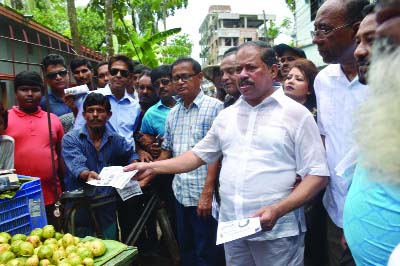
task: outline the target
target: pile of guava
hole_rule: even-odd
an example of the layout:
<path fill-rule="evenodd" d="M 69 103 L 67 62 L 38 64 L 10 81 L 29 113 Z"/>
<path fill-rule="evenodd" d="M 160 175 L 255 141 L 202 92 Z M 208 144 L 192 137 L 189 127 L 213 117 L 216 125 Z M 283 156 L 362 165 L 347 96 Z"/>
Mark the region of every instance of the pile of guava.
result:
<path fill-rule="evenodd" d="M 101 256 L 106 252 L 107 248 L 103 241 L 99 239 L 95 239 L 91 241 L 81 242 L 79 238 L 68 233 L 64 234 L 57 232 L 53 225 L 47 225 L 42 228 L 37 228 L 31 231 L 29 235 L 20 234 L 16 234 L 12 236 L 8 233 L 4 232 L 0 232 L 0 266 L 48 266 L 52 265 L 67 266 L 93 266 L 94 262 L 93 258 Z"/>

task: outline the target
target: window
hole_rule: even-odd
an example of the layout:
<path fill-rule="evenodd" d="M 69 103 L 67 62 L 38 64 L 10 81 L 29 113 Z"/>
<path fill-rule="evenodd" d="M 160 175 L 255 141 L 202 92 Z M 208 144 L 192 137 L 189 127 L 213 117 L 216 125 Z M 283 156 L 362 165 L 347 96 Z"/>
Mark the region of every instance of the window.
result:
<path fill-rule="evenodd" d="M 324 0 L 310 0 L 310 7 L 311 21 L 314 21 L 316 17 L 316 14 L 320 6 L 323 4 Z"/>
<path fill-rule="evenodd" d="M 225 38 L 225 46 L 232 46 L 232 42 L 231 38 Z"/>

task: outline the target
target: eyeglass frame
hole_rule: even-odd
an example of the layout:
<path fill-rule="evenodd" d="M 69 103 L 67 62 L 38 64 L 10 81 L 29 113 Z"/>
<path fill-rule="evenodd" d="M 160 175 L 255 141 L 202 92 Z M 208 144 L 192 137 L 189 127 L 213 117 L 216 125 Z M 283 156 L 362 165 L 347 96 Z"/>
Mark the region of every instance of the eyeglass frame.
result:
<path fill-rule="evenodd" d="M 129 70 L 115 68 L 111 68 L 109 71 L 109 74 L 112 76 L 116 76 L 119 72 L 121 76 L 125 78 L 128 78 L 131 73 L 130 74 Z M 115 72 L 113 75 L 112 72 Z"/>
<path fill-rule="evenodd" d="M 67 69 L 63 69 L 58 71 L 47 73 L 46 74 L 46 78 L 50 80 L 52 80 L 56 79 L 58 75 L 63 78 L 64 77 L 68 74 L 68 70 Z"/>
<path fill-rule="evenodd" d="M 328 35 L 333 32 L 350 26 L 354 24 L 352 23 L 349 23 L 342 25 L 329 30 L 318 30 L 310 31 L 310 33 L 313 40 L 316 37 L 321 38 L 321 35 L 324 38 Z"/>
<path fill-rule="evenodd" d="M 161 78 L 157 80 L 153 83 L 153 87 L 157 89 L 158 88 L 162 85 L 161 84 L 164 86 L 165 86 L 169 85 L 172 81 L 171 79 L 167 78 Z"/>
<path fill-rule="evenodd" d="M 193 77 L 199 74 L 200 72 L 199 73 L 189 74 L 184 74 L 173 77 L 172 76 L 171 82 L 174 84 L 178 83 L 180 79 L 181 80 L 183 81 L 181 82 L 186 82 L 192 80 L 192 76 Z"/>

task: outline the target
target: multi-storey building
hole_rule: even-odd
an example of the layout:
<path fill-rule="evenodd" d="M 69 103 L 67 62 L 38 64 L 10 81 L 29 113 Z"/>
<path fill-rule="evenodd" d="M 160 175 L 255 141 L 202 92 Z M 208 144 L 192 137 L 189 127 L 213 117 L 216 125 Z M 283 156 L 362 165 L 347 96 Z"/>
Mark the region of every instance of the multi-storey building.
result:
<path fill-rule="evenodd" d="M 246 14 L 232 13 L 230 5 L 213 5 L 209 7 L 209 11 L 202 23 L 199 29 L 201 36 L 200 42 L 201 50 L 200 58 L 202 58 L 202 64 L 205 65 L 216 64 L 220 62 L 225 51 L 233 46 L 237 46 L 247 41 L 258 40 L 265 40 L 264 31 L 259 29 L 263 24 L 269 20 L 275 20 L 275 15 L 253 14 Z"/>

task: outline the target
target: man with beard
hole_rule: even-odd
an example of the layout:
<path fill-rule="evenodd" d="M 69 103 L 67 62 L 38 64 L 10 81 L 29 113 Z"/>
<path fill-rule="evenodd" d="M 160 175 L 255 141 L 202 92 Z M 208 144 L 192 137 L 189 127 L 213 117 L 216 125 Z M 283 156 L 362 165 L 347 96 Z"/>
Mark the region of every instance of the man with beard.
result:
<path fill-rule="evenodd" d="M 348 181 L 337 175 L 335 169 L 354 144 L 351 133 L 353 112 L 360 102 L 364 101 L 367 96 L 367 86 L 361 84 L 357 79 L 358 67 L 354 54 L 356 46 L 355 37 L 360 23 L 363 18 L 362 13 L 364 6 L 369 5 L 369 0 L 328 0 L 319 8 L 314 24 L 315 30 L 311 32 L 313 39 L 324 62 L 330 64 L 320 72 L 315 79 L 314 86 L 317 100 L 318 118 L 318 126 L 325 145 L 330 174 L 330 182 L 326 188 L 323 203 L 328 214 L 327 221 L 327 243 L 329 263 L 332 266 L 337 266 L 344 253 L 341 244 L 341 240 L 343 236 L 342 221 L 344 203 L 349 186 Z"/>
<path fill-rule="evenodd" d="M 400 88 L 398 70 L 400 66 L 400 0 L 382 0 L 377 7 L 376 20 L 377 24 L 376 33 L 376 40 L 372 52 L 371 64 L 368 70 L 367 80 L 371 90 L 370 97 L 360 107 L 355 117 L 356 123 L 355 134 L 360 154 L 347 197 L 344 210 L 344 231 L 348 245 L 358 266 L 374 265 L 385 265 L 394 266 L 400 263 L 399 256 L 394 256 L 389 260 L 390 255 L 399 243 L 400 235 L 400 202 L 399 198 L 400 190 L 400 170 L 398 160 L 398 152 L 400 148 L 399 130 L 400 126 L 400 106 L 398 102 Z M 370 26 L 376 23 L 368 22 Z"/>
<path fill-rule="evenodd" d="M 110 81 L 105 88 L 99 88 L 96 92 L 104 95 L 109 99 L 113 115 L 107 122 L 108 126 L 115 132 L 122 136 L 134 147 L 135 143 L 134 144 L 133 134 L 138 126 L 138 124 L 140 109 L 139 103 L 127 93 L 126 88 L 131 80 L 133 69 L 133 63 L 131 59 L 124 55 L 116 55 L 110 58 L 108 65 L 110 76 Z M 74 127 L 74 129 L 79 129 L 84 125 L 85 121 L 81 113 L 77 117 Z"/>
<path fill-rule="evenodd" d="M 284 95 L 283 90 L 274 88 L 273 83 L 278 71 L 275 53 L 265 42 L 246 42 L 240 46 L 236 55 L 236 73 L 242 95 L 235 104 L 223 110 L 214 121 L 206 136 L 192 149 L 178 157 L 170 160 L 129 165 L 126 170 L 138 169 L 137 179 L 150 178 L 154 174 L 187 172 L 204 164 L 216 161 L 223 155 L 220 184 L 221 207 L 219 217 L 219 223 L 252 217 L 259 217 L 263 231 L 247 237 L 224 243 L 227 265 L 245 265 L 298 266 L 303 265 L 305 221 L 302 205 L 316 195 L 327 183 L 329 173 L 318 129 L 311 114 L 306 108 Z M 296 174 L 303 180 L 295 188 Z"/>
<path fill-rule="evenodd" d="M 95 218 L 99 225 L 102 235 L 106 239 L 116 239 L 116 217 L 117 195 L 114 187 L 99 187 L 86 184 L 86 182 L 95 179 L 99 179 L 99 174 L 104 167 L 109 166 L 123 166 L 138 159 L 138 157 L 131 144 L 128 143 L 125 138 L 112 131 L 105 125 L 112 115 L 110 102 L 106 96 L 96 93 L 91 93 L 86 98 L 83 104 L 83 116 L 86 123 L 81 129 L 72 131 L 65 135 L 62 142 L 62 154 L 67 168 L 67 172 L 64 182 L 67 191 L 72 191 L 78 189 L 83 189 L 92 200 L 96 202 L 93 208 L 95 214 Z M 94 229 L 89 215 L 86 210 L 80 209 L 75 213 L 74 220 L 75 224 L 76 236 L 83 237 L 89 235 L 95 235 Z"/>
<path fill-rule="evenodd" d="M 70 66 L 70 68 L 77 85 L 82 85 L 86 84 L 88 87 L 90 91 L 96 90 L 97 89 L 94 83 L 93 82 L 93 68 L 89 60 L 85 58 L 75 58 L 71 61 Z"/>
<path fill-rule="evenodd" d="M 374 5 L 370 5 L 365 7 L 363 11 L 366 16 L 365 17 L 360 24 L 359 28 L 356 35 L 356 39 L 357 47 L 354 52 L 354 55 L 357 61 L 358 65 L 358 75 L 360 83 L 367 84 L 367 73 L 370 62 L 370 60 L 372 53 L 372 46 L 374 42 L 375 38 L 377 25 L 376 20 L 376 14 L 372 11 L 374 11 Z"/>

